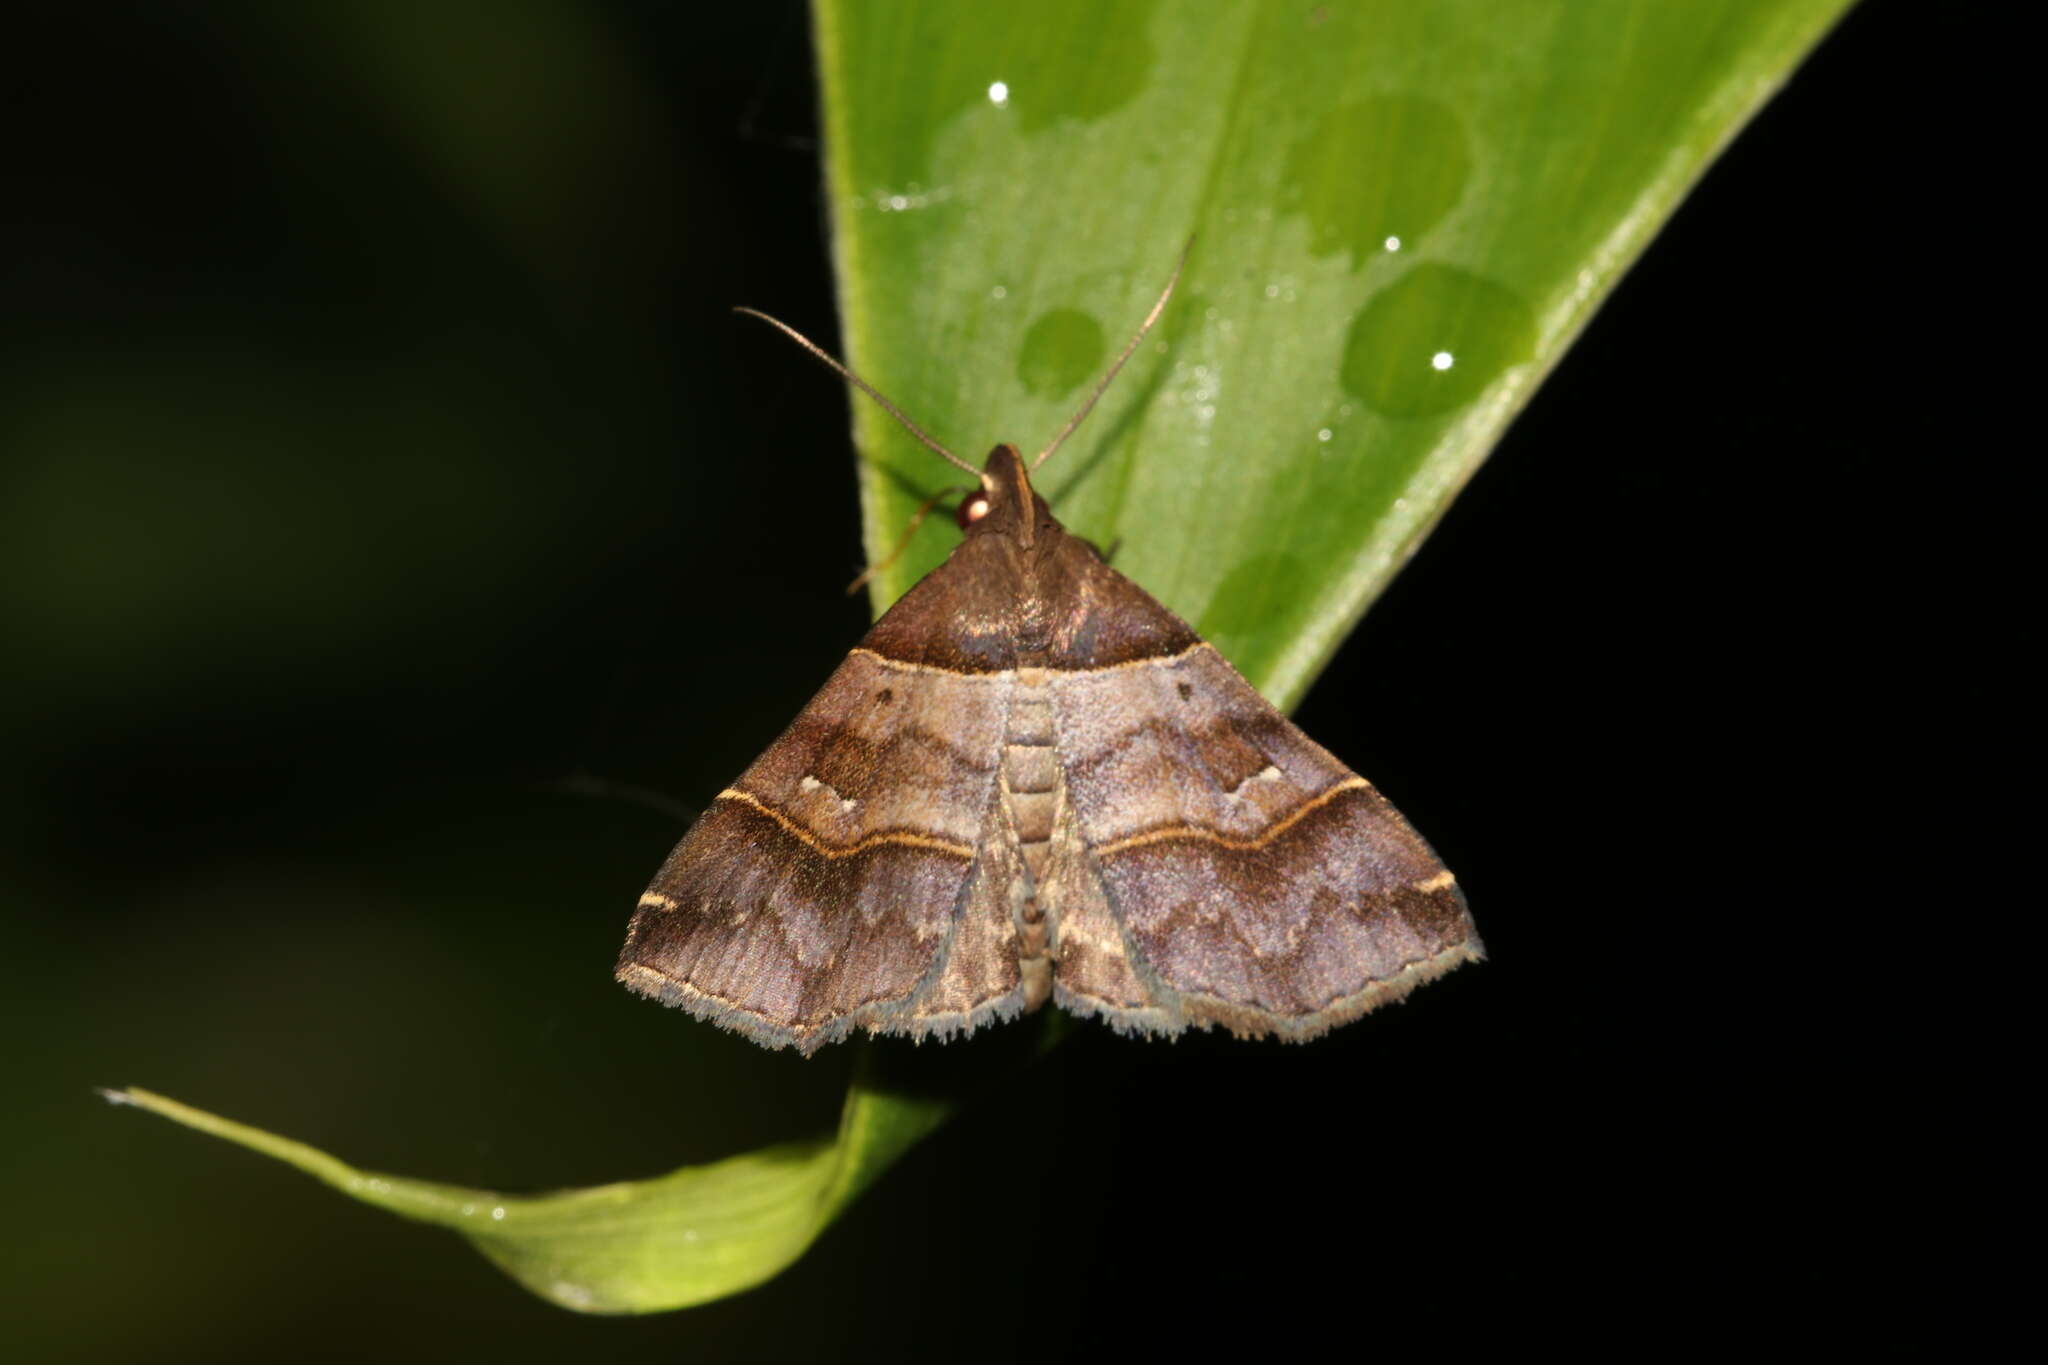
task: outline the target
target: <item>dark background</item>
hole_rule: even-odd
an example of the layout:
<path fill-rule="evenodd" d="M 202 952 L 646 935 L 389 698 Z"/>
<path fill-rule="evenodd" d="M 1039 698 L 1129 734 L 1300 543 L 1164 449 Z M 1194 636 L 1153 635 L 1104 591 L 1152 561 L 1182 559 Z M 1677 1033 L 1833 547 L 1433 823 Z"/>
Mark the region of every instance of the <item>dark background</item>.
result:
<path fill-rule="evenodd" d="M 761 306 L 836 349 L 804 16 L 796 4 L 706 9 L 622 3 L 580 9 L 170 6 L 36 22 L 0 60 L 11 102 L 0 235 L 0 881 L 6 919 L 8 1334 L 32 1358 L 203 1360 L 661 1354 L 692 1359 L 1107 1353 L 1106 1320 L 1143 1336 L 1257 1319 L 1272 1350 L 1324 1319 L 1361 1343 L 1402 1325 L 1577 1315 L 1623 1281 L 1703 1288 L 1730 1306 L 1795 1297 L 1788 1252 L 1879 1228 L 1863 1154 L 1828 1122 L 1914 1059 L 1874 1005 L 1885 954 L 1853 943 L 1914 851 L 1884 784 L 1919 745 L 1907 672 L 1928 639 L 1895 517 L 1924 378 L 1903 267 L 1926 243 L 1911 185 L 1917 110 L 1886 83 L 1910 43 L 1896 7 L 1855 13 L 1707 178 L 1314 689 L 1299 721 L 1393 796 L 1461 874 L 1493 958 L 1309 1049 L 1196 1040 L 1141 1047 L 1086 1026 L 1046 1062 L 1013 1071 L 892 1173 L 791 1272 L 740 1299 L 644 1321 L 584 1320 L 530 1299 L 448 1234 L 400 1224 L 250 1155 L 95 1100 L 92 1086 L 137 1083 L 318 1144 L 367 1167 L 519 1190 L 646 1175 L 830 1126 L 848 1061 L 773 1056 L 626 995 L 608 973 L 632 901 L 693 810 L 780 729 L 863 629 L 866 606 L 837 592 L 860 563 L 844 395 L 815 366 L 726 307 Z"/>

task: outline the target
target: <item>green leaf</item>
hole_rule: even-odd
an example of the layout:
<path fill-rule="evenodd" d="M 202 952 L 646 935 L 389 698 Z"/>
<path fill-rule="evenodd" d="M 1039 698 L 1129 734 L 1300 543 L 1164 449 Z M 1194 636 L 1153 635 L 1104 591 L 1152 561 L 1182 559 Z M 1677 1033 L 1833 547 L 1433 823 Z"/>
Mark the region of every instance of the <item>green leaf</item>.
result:
<path fill-rule="evenodd" d="M 357 1200 L 410 1219 L 454 1229 L 529 1290 L 566 1308 L 593 1313 L 649 1312 L 685 1307 L 728 1296 L 758 1284 L 793 1262 L 844 1207 L 910 1146 L 944 1119 L 946 1102 L 890 1090 L 869 1079 L 852 1086 L 834 1139 L 789 1143 L 648 1179 L 535 1195 L 513 1195 L 360 1170 L 314 1147 L 200 1110 L 139 1088 L 103 1092 L 110 1101 L 137 1106 L 287 1163 Z"/>
<path fill-rule="evenodd" d="M 1844 0 L 1433 0 L 1432 4 L 1152 3 L 1057 0 L 1027 6 L 879 5 L 820 0 L 817 21 L 840 295 L 850 363 L 938 438 L 974 463 L 998 440 L 1033 450 L 1049 440 L 1148 309 L 1184 242 L 1196 239 L 1175 303 L 1095 414 L 1046 468 L 1041 490 L 1070 529 L 1116 551 L 1117 566 L 1190 621 L 1278 705 L 1292 706 L 1368 604 L 1407 559 L 1589 317 L 1706 166 L 1842 11 Z M 886 555 L 925 493 L 959 478 L 863 401 L 855 406 L 869 552 Z M 935 517 L 873 591 L 891 601 L 950 550 L 951 532 Z"/>
<path fill-rule="evenodd" d="M 838 277 L 850 361 L 930 430 L 972 460 L 993 442 L 1044 443 L 1070 414 L 1154 299 L 1183 243 L 1196 237 L 1178 296 L 1151 340 L 1040 482 L 1069 527 L 1116 550 L 1118 567 L 1189 619 L 1278 704 L 1291 706 L 1697 177 L 1842 11 L 1846 0 L 1447 0 L 1406 5 L 1154 3 L 1054 0 L 1031 6 L 820 4 L 816 13 Z M 646 1312 L 701 1303 L 757 1284 L 794 1260 L 845 1205 L 945 1115 L 963 1087 L 884 1083 L 870 1051 L 833 1140 L 789 1144 L 652 1179 L 538 1196 L 511 1196 L 364 1173 L 312 1148 L 133 1089 L 113 1096 L 283 1160 L 362 1201 L 457 1230 L 535 1293 L 583 1312 Z M 854 405 L 867 544 L 880 560 L 925 495 L 956 476 L 868 404 Z M 934 518 L 874 586 L 882 606 L 942 559 L 955 538 Z"/>

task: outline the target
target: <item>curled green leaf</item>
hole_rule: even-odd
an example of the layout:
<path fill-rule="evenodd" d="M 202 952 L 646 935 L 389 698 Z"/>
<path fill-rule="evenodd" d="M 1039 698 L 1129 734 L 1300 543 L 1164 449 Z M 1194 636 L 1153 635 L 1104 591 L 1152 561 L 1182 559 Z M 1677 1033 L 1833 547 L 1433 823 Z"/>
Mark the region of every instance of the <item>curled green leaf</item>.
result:
<path fill-rule="evenodd" d="M 837 1133 L 830 1139 L 788 1143 L 648 1179 L 540 1194 L 510 1194 L 362 1170 L 312 1146 L 136 1088 L 102 1092 L 113 1102 L 135 1106 L 286 1163 L 356 1200 L 412 1220 L 453 1229 L 531 1292 L 567 1308 L 590 1313 L 639 1313 L 686 1307 L 734 1294 L 764 1281 L 798 1258 L 843 1208 L 909 1147 L 942 1121 L 949 1107 L 943 1099 L 904 1094 L 859 1081 L 850 1091 Z"/>

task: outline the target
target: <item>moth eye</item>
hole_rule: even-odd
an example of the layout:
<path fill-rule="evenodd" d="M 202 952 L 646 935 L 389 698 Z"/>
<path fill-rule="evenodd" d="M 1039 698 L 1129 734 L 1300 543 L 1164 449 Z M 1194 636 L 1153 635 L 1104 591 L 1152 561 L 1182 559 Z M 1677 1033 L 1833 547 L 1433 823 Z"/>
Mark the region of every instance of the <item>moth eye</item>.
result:
<path fill-rule="evenodd" d="M 959 527 L 964 530 L 985 517 L 989 510 L 989 500 L 985 494 L 977 492 L 962 502 L 956 512 L 956 517 Z"/>

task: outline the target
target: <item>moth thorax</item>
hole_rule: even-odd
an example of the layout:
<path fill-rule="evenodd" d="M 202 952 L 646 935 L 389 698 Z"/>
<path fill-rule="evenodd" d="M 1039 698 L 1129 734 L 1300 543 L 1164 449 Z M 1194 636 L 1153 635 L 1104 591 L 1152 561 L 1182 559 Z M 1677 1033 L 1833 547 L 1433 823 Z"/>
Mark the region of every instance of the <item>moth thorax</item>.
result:
<path fill-rule="evenodd" d="M 1043 599 L 1034 594 L 1019 603 L 1014 616 L 1016 649 L 1020 656 L 1027 660 L 1048 650 L 1051 645 L 1055 618 Z"/>

